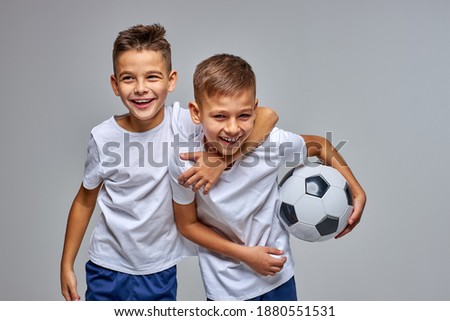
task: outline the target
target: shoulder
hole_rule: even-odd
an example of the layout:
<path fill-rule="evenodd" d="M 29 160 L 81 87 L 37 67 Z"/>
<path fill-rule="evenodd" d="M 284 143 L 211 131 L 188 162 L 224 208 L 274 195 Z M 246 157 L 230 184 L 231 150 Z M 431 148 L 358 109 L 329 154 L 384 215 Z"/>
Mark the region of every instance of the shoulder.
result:
<path fill-rule="evenodd" d="M 268 137 L 264 142 L 258 149 L 261 154 L 259 154 L 266 158 L 270 155 L 275 157 L 273 160 L 278 159 L 277 157 L 280 157 L 279 160 L 288 161 L 295 160 L 299 159 L 300 161 L 306 155 L 305 146 L 305 142 L 303 138 L 298 134 L 276 127 L 271 131 Z"/>
<path fill-rule="evenodd" d="M 270 133 L 268 137 L 265 142 L 277 143 L 294 142 L 300 142 L 300 143 L 304 142 L 303 138 L 298 134 L 289 131 L 276 127 L 274 127 Z"/>
<path fill-rule="evenodd" d="M 189 110 L 186 108 L 181 107 L 180 103 L 176 101 L 171 104 L 167 105 L 165 105 L 165 111 L 169 116 L 171 120 L 175 121 L 179 121 L 179 120 L 184 118 L 189 115 Z"/>
<path fill-rule="evenodd" d="M 182 138 L 187 138 L 191 136 L 197 136 L 200 131 L 200 126 L 193 123 L 190 113 L 189 109 L 181 106 L 179 102 L 174 102 L 173 104 L 168 106 L 168 110 L 167 111 L 171 117 L 172 127 L 175 134 L 180 134 Z"/>
<path fill-rule="evenodd" d="M 114 128 L 114 124 L 115 122 L 114 117 L 116 116 L 111 116 L 111 117 L 103 121 L 92 128 L 91 133 L 93 136 L 98 135 L 111 130 Z"/>

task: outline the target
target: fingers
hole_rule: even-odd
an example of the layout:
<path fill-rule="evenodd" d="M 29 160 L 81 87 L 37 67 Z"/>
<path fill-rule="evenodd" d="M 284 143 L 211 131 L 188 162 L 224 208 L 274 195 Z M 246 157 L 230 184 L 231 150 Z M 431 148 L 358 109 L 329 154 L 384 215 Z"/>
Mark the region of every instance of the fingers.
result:
<path fill-rule="evenodd" d="M 211 178 L 208 178 L 201 174 L 197 172 L 195 168 L 191 168 L 182 173 L 178 178 L 178 183 L 186 188 L 191 188 L 193 192 L 196 192 L 203 188 L 203 192 L 205 195 L 208 194 L 213 185 L 213 181 L 211 181 Z"/>
<path fill-rule="evenodd" d="M 80 296 L 76 293 L 72 295 L 71 298 L 72 301 L 80 301 Z"/>
<path fill-rule="evenodd" d="M 335 236 L 335 239 L 338 239 L 344 236 L 350 232 L 353 228 L 349 228 L 350 225 L 348 225 L 342 232 Z"/>
<path fill-rule="evenodd" d="M 188 187 L 194 182 L 190 181 L 195 174 L 196 173 L 196 169 L 193 167 L 192 167 L 182 173 L 178 178 L 178 183 L 184 186 L 184 187 Z M 189 184 L 190 182 L 191 184 Z"/>
<path fill-rule="evenodd" d="M 70 294 L 70 292 L 68 291 L 62 291 L 62 294 L 64 298 L 66 301 L 70 301 L 72 300 Z"/>
<path fill-rule="evenodd" d="M 351 232 L 359 223 L 361 219 L 364 210 L 365 200 L 360 201 L 359 199 L 355 199 L 355 203 L 352 214 L 351 215 L 348 220 L 348 223 L 344 230 L 335 237 L 335 239 L 341 238 L 342 237 Z"/>
<path fill-rule="evenodd" d="M 265 276 L 273 276 L 277 273 L 278 273 L 282 270 L 287 259 L 286 257 L 278 258 L 273 258 L 272 256 L 272 259 L 269 264 L 269 265 L 261 274 Z"/>
<path fill-rule="evenodd" d="M 196 182 L 196 183 L 192 185 L 192 191 L 195 192 L 196 192 L 202 188 L 205 184 L 208 185 L 207 181 L 203 180 L 205 179 L 201 179 Z"/>
<path fill-rule="evenodd" d="M 266 247 L 266 252 L 269 254 L 276 255 L 280 255 L 284 254 L 284 251 L 279 249 L 270 247 Z"/>
<path fill-rule="evenodd" d="M 212 186 L 213 185 L 209 182 L 204 186 L 203 190 L 203 194 L 206 195 L 208 194 Z"/>
<path fill-rule="evenodd" d="M 270 255 L 269 265 L 270 264 L 268 271 L 267 270 L 268 274 L 269 275 L 273 276 L 274 275 L 282 270 L 287 260 L 287 256 L 283 256 L 284 251 L 272 248 L 269 248 L 270 252 L 269 256 Z"/>
<path fill-rule="evenodd" d="M 206 195 L 207 193 L 211 187 L 210 183 L 205 179 L 203 178 L 197 178 L 197 175 L 195 175 L 190 177 L 190 178 L 186 180 L 182 180 L 182 178 L 179 178 L 179 184 L 185 187 L 186 188 L 191 188 L 193 192 L 197 192 L 199 190 L 203 187 L 207 188 L 206 193 L 204 192 Z"/>
<path fill-rule="evenodd" d="M 197 161 L 201 154 L 201 152 L 188 152 L 186 153 L 181 153 L 179 154 L 180 158 L 184 160 L 188 160 Z"/>
<path fill-rule="evenodd" d="M 81 299 L 79 295 L 78 294 L 76 289 L 67 289 L 62 291 L 62 294 L 66 301 L 78 301 Z"/>
<path fill-rule="evenodd" d="M 356 219 L 352 218 L 354 217 L 354 214 L 352 214 L 352 216 L 348 219 L 348 223 L 344 230 L 336 236 L 335 235 L 335 239 L 341 238 L 342 237 L 349 233 L 355 228 L 358 223 L 360 219 L 359 217 Z"/>

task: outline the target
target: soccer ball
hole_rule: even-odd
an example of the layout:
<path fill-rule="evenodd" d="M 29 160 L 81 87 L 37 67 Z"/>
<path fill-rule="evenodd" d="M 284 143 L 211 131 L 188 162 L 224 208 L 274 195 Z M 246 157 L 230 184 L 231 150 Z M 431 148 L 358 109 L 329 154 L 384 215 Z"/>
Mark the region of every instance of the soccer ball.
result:
<path fill-rule="evenodd" d="M 279 184 L 281 196 L 281 208 L 279 214 L 279 218 L 290 234 L 299 239 L 310 242 L 324 241 L 333 238 L 338 234 L 343 231 L 347 224 L 348 219 L 353 209 L 353 198 L 347 182 L 343 176 L 334 168 L 316 163 L 309 164 L 309 166 L 301 165 L 290 170 L 283 178 Z"/>

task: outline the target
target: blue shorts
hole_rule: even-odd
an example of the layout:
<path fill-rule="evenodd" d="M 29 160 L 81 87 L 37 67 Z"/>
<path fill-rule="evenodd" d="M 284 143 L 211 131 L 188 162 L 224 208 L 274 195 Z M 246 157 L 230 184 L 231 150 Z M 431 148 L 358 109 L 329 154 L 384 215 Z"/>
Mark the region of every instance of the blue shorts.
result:
<path fill-rule="evenodd" d="M 266 293 L 245 301 L 297 301 L 296 285 L 294 277 L 293 277 L 283 284 L 272 290 Z M 213 300 L 207 299 L 209 302 Z"/>
<path fill-rule="evenodd" d="M 176 266 L 157 273 L 146 275 L 133 275 L 110 270 L 97 265 L 89 260 L 86 264 L 86 275 L 87 289 L 85 295 L 86 301 L 175 301 L 177 289 Z"/>

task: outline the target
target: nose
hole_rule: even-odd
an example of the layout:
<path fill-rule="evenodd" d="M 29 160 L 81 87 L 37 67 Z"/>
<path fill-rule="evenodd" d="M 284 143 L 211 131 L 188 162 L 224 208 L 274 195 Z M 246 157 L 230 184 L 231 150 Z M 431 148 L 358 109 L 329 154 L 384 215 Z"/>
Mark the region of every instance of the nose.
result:
<path fill-rule="evenodd" d="M 225 128 L 224 129 L 227 134 L 228 135 L 233 136 L 237 136 L 240 132 L 240 128 L 238 123 L 236 119 L 232 118 L 230 118 Z"/>
<path fill-rule="evenodd" d="M 135 87 L 134 90 L 134 94 L 136 94 L 140 95 L 145 94 L 149 92 L 149 90 L 146 85 L 145 82 L 140 81 L 138 82 L 137 82 Z"/>

